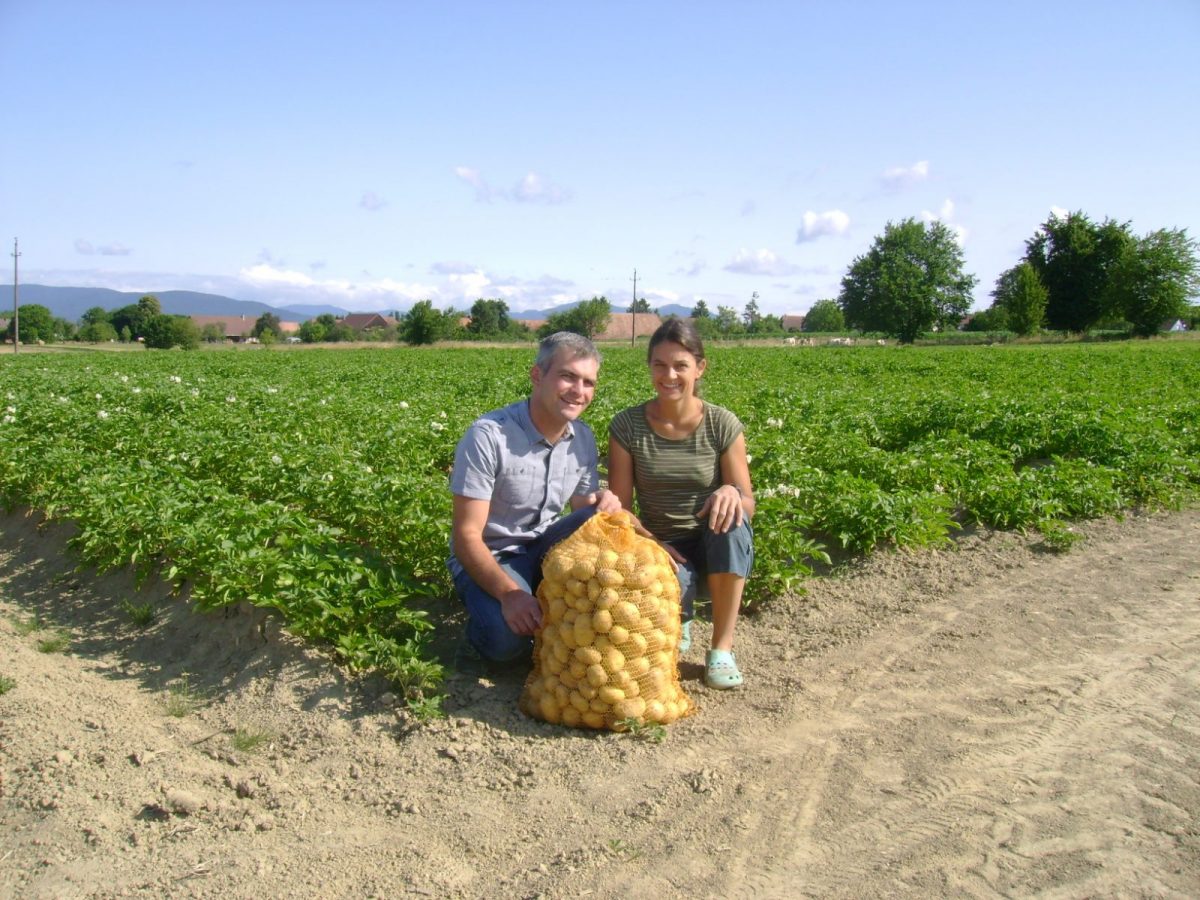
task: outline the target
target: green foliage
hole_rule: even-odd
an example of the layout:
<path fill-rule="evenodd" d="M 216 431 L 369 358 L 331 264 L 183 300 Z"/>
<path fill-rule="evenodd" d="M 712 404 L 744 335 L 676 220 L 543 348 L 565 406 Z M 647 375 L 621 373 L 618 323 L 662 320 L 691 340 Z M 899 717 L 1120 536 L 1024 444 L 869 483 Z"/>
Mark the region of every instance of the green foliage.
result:
<path fill-rule="evenodd" d="M 276 338 L 281 332 L 281 320 L 279 316 L 270 312 L 264 312 L 257 319 L 251 331 L 251 335 L 261 340 L 265 332 L 270 331 Z"/>
<path fill-rule="evenodd" d="M 3 696 L 13 690 L 16 686 L 16 682 L 13 678 L 6 676 L 0 676 L 0 696 Z"/>
<path fill-rule="evenodd" d="M 275 736 L 270 732 L 260 729 L 237 727 L 231 737 L 232 748 L 240 752 L 253 752 L 257 750 L 264 744 L 275 740 Z"/>
<path fill-rule="evenodd" d="M 691 317 L 694 319 L 704 319 L 709 318 L 711 314 L 705 300 L 699 298 L 691 311 Z"/>
<path fill-rule="evenodd" d="M 951 231 L 942 222 L 922 223 L 910 218 L 897 224 L 889 223 L 868 252 L 854 260 L 843 280 L 838 302 L 848 325 L 864 331 L 885 333 L 909 344 L 924 332 L 939 328 L 954 327 L 970 307 L 972 289 L 978 279 L 963 272 L 963 257 Z"/>
<path fill-rule="evenodd" d="M 132 623 L 140 629 L 144 629 L 153 624 L 157 616 L 157 611 L 153 603 L 135 604 L 125 599 L 121 604 L 122 609 L 129 617 Z"/>
<path fill-rule="evenodd" d="M 504 334 L 509 330 L 511 322 L 507 303 L 499 299 L 489 299 L 479 298 L 472 306 L 470 312 L 470 320 L 466 328 L 470 334 L 481 336 L 496 336 Z"/>
<path fill-rule="evenodd" d="M 1113 269 L 1107 287 L 1109 308 L 1121 311 L 1125 320 L 1131 323 L 1136 336 L 1149 336 L 1157 333 L 1164 323 L 1183 316 L 1187 309 L 1188 298 L 1200 290 L 1200 263 L 1197 259 L 1197 245 L 1183 229 L 1160 229 L 1125 245 L 1123 253 Z"/>
<path fill-rule="evenodd" d="M 63 652 L 69 647 L 70 641 L 69 637 L 65 632 L 55 630 L 37 641 L 37 646 L 38 651 L 44 653 L 58 653 Z"/>
<path fill-rule="evenodd" d="M 583 302 L 568 310 L 552 314 L 544 325 L 539 328 L 537 334 L 540 339 L 560 331 L 569 331 L 592 338 L 604 331 L 607 327 L 611 317 L 610 305 L 606 298 L 599 296 Z"/>
<path fill-rule="evenodd" d="M 160 314 L 152 316 L 145 321 L 142 334 L 146 347 L 154 349 L 170 349 L 176 347 L 186 350 L 196 349 L 200 342 L 200 331 L 189 316 Z"/>
<path fill-rule="evenodd" d="M 108 321 L 100 321 L 83 325 L 76 334 L 79 341 L 97 343 L 108 342 L 117 340 L 117 332 Z"/>
<path fill-rule="evenodd" d="M 400 327 L 401 338 L 409 344 L 418 345 L 431 344 L 447 336 L 454 327 L 457 314 L 448 309 L 445 313 L 437 311 L 430 300 L 422 300 L 415 304 L 403 318 Z"/>
<path fill-rule="evenodd" d="M 1082 535 L 1075 531 L 1066 523 L 1051 519 L 1041 522 L 1037 526 L 1043 537 L 1043 543 L 1046 548 L 1056 553 L 1064 553 L 1074 548 L 1083 539 Z"/>
<path fill-rule="evenodd" d="M 54 317 L 49 309 L 39 304 L 23 304 L 18 307 L 17 321 L 9 321 L 6 335 L 9 342 L 18 328 L 21 343 L 28 344 L 36 343 L 40 340 L 47 343 L 55 341 Z"/>
<path fill-rule="evenodd" d="M 992 294 L 994 301 L 993 308 L 996 312 L 996 325 L 982 330 L 1011 330 L 1022 336 L 1032 335 L 1040 330 L 1044 319 L 1048 300 L 1048 293 L 1037 271 L 1030 263 L 1024 261 L 1000 274 Z"/>
<path fill-rule="evenodd" d="M 80 325 L 85 326 L 103 323 L 111 324 L 110 315 L 103 307 L 96 306 L 90 308 L 84 312 L 80 319 Z"/>
<path fill-rule="evenodd" d="M 663 742 L 667 736 L 667 729 L 662 724 L 644 724 L 640 719 L 631 717 L 617 721 L 614 730 L 627 733 L 635 738 L 657 744 Z"/>
<path fill-rule="evenodd" d="M 758 292 L 753 292 L 751 298 L 748 302 L 743 312 L 742 317 L 747 331 L 753 332 L 762 315 L 758 304 L 759 296 Z"/>
<path fill-rule="evenodd" d="M 318 319 L 310 319 L 300 324 L 298 335 L 303 343 L 316 343 L 325 340 L 327 333 L 327 326 Z"/>
<path fill-rule="evenodd" d="M 1127 225 L 1108 219 L 1097 226 L 1083 212 L 1073 212 L 1065 217 L 1051 215 L 1035 235 L 1026 242 L 1025 260 L 1033 267 L 1047 292 L 1045 319 L 1050 328 L 1078 333 L 1085 332 L 1113 311 L 1108 282 L 1111 273 L 1133 239 Z"/>
<path fill-rule="evenodd" d="M 189 675 L 185 673 L 182 677 L 169 687 L 164 704 L 164 712 L 169 716 L 175 718 L 182 718 L 189 715 L 205 703 L 208 699 L 206 695 L 191 684 Z"/>
<path fill-rule="evenodd" d="M 409 713 L 419 721 L 425 722 L 445 718 L 447 714 L 442 707 L 444 695 L 438 694 L 427 695 L 422 691 L 417 691 L 406 699 L 406 707 Z"/>
<path fill-rule="evenodd" d="M 648 301 L 643 296 L 632 302 L 626 310 L 626 312 L 633 313 L 651 313 L 652 309 Z"/>
<path fill-rule="evenodd" d="M 199 337 L 202 342 L 209 343 L 222 343 L 225 338 L 225 330 L 223 324 L 213 322 L 205 325 L 201 328 Z"/>
<path fill-rule="evenodd" d="M 834 299 L 822 299 L 813 304 L 804 320 L 802 331 L 808 333 L 831 332 L 840 332 L 845 330 L 845 320 L 841 308 Z"/>
<path fill-rule="evenodd" d="M 328 649 L 350 668 L 383 674 L 414 704 L 430 703 L 442 673 L 428 652 L 430 597 L 452 597 L 444 560 L 451 504 L 445 481 L 459 436 L 480 413 L 512 401 L 528 389 L 529 348 L 368 349 L 351 353 L 21 354 L 4 364 L 0 389 L 0 504 L 30 506 L 78 525 L 73 546 L 97 569 L 127 568 L 187 587 L 198 608 L 213 609 L 243 601 L 278 614 L 289 630 Z M 944 545 L 964 522 L 1030 529 L 1140 506 L 1179 506 L 1200 494 L 1200 393 L 1200 344 L 1162 341 L 1042 346 L 859 348 L 807 353 L 781 347 L 713 347 L 705 398 L 735 411 L 744 424 L 756 501 L 756 567 L 747 587 L 749 603 L 798 589 L 830 547 L 865 553 L 878 546 Z M 611 416 L 649 396 L 643 348 L 607 347 L 600 390 L 585 418 L 604 447 Z"/>
<path fill-rule="evenodd" d="M 995 305 L 988 309 L 976 313 L 972 315 L 964 330 L 970 332 L 996 332 L 1009 330 L 1009 319 L 1007 311 L 1002 307 Z"/>

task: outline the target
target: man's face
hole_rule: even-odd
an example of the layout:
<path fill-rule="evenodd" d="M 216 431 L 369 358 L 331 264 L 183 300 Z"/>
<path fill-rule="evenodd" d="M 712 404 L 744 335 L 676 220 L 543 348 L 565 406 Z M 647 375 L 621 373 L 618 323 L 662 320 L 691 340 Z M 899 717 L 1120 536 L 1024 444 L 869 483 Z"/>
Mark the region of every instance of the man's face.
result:
<path fill-rule="evenodd" d="M 579 418 L 593 399 L 599 366 L 598 360 L 591 358 L 570 358 L 564 350 L 555 355 L 549 368 L 544 374 L 536 364 L 531 371 L 532 388 L 531 403 L 555 425 L 562 426 Z"/>

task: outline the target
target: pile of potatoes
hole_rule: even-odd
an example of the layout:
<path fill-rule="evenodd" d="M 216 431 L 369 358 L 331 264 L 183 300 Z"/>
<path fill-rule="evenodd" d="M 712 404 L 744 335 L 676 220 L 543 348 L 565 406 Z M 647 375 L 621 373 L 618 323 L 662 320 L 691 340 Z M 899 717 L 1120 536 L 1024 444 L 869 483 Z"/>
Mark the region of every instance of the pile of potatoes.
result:
<path fill-rule="evenodd" d="M 535 637 L 533 670 L 521 695 L 520 706 L 525 713 L 548 722 L 586 728 L 621 730 L 631 724 L 668 724 L 693 712 L 693 705 L 680 686 L 677 673 L 677 649 L 680 626 L 679 584 L 666 552 L 653 541 L 636 535 L 627 515 L 599 513 L 549 552 L 543 562 L 543 578 L 537 592 L 543 615 L 542 625 Z"/>

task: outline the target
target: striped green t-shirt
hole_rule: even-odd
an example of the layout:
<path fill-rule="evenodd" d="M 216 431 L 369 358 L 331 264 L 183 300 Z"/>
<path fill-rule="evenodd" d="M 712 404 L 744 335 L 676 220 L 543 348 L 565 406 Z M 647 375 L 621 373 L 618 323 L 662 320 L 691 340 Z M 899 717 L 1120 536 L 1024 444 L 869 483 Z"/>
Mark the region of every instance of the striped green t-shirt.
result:
<path fill-rule="evenodd" d="M 633 478 L 640 518 L 647 529 L 659 540 L 673 540 L 688 536 L 702 526 L 696 515 L 708 497 L 721 485 L 720 458 L 742 432 L 744 426 L 730 410 L 704 402 L 702 422 L 690 436 L 677 440 L 664 438 L 655 433 L 647 420 L 645 404 L 623 410 L 616 415 L 610 425 L 610 436 L 633 458 Z"/>

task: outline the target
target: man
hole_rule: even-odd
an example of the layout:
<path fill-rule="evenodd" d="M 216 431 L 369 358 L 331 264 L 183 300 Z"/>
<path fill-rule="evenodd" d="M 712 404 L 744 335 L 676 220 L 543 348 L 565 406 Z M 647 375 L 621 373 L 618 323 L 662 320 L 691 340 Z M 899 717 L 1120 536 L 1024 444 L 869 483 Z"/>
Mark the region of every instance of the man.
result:
<path fill-rule="evenodd" d="M 540 580 L 542 556 L 556 543 L 566 537 L 596 511 L 615 512 L 621 504 L 611 491 L 599 490 L 597 449 L 591 429 L 578 420 L 593 398 L 601 357 L 590 339 L 562 331 L 543 340 L 530 375 L 532 386 L 529 398 L 488 413 L 473 423 L 457 446 L 449 485 L 453 494 L 453 521 L 449 565 L 457 593 L 468 610 L 467 629 L 456 663 L 461 669 L 516 661 L 528 655 L 542 614 L 534 593 Z M 568 505 L 573 512 L 559 518 Z"/>

